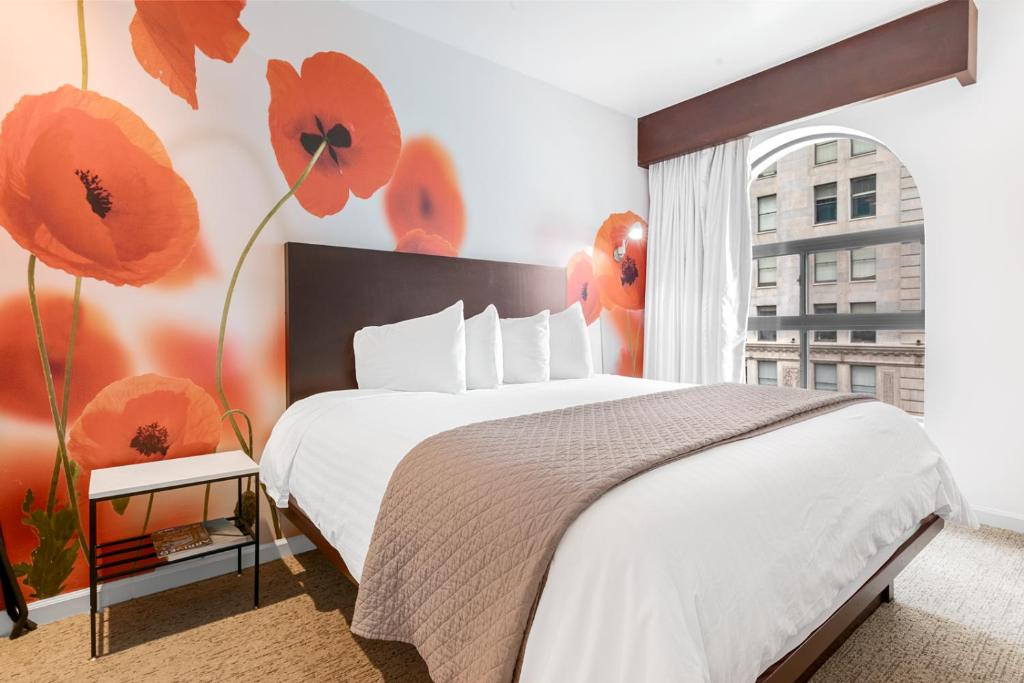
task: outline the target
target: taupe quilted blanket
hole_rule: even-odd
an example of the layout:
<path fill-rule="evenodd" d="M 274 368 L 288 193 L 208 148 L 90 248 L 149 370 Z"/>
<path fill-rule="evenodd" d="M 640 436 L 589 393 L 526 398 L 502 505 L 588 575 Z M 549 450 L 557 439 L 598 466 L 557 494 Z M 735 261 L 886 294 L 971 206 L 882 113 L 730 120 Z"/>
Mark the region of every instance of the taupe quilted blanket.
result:
<path fill-rule="evenodd" d="M 468 425 L 427 438 L 406 455 L 393 473 L 379 512 L 359 588 L 351 631 L 365 637 L 408 642 L 417 647 L 436 682 L 501 683 L 512 680 L 552 556 L 565 530 L 591 503 L 615 486 L 646 471 L 715 446 L 755 435 L 844 406 L 864 396 L 781 388 L 721 383 Z"/>

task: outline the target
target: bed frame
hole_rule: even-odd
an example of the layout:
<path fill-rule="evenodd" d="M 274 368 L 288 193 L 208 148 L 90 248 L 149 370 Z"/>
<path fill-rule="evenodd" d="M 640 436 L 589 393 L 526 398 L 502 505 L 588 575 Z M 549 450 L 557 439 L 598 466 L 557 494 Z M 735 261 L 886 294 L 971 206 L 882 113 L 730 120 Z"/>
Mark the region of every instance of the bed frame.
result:
<path fill-rule="evenodd" d="M 462 298 L 466 316 L 476 315 L 492 302 L 502 317 L 526 317 L 544 309 L 563 310 L 566 302 L 566 273 L 563 268 L 515 263 L 477 260 L 286 242 L 286 388 L 288 404 L 322 391 L 356 388 L 352 340 L 357 329 L 434 313 Z M 943 527 L 943 520 L 931 514 L 870 579 L 802 643 L 762 673 L 757 683 L 805 682 L 880 604 L 894 600 L 893 580 Z M 330 545 L 293 498 L 284 514 L 351 582 L 356 583 L 337 550 Z"/>

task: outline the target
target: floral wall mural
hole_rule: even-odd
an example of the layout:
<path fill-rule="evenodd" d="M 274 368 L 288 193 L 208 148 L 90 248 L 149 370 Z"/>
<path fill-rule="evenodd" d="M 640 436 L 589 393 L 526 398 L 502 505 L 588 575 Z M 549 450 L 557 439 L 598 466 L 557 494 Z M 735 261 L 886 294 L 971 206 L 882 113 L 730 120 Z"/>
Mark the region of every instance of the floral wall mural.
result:
<path fill-rule="evenodd" d="M 338 3 L 139 2 L 16 3 L 0 6 L 0 115 L 0 458 L 0 521 L 27 597 L 37 600 L 85 586 L 88 475 L 94 468 L 240 449 L 256 459 L 284 405 L 283 241 L 293 240 L 457 256 L 568 265 L 568 302 L 581 301 L 608 371 L 637 375 L 642 369 L 646 237 L 630 237 L 646 209 L 645 174 L 635 167 L 635 121 L 403 30 Z M 124 536 L 231 512 L 234 492 L 220 485 L 114 501 L 97 512 L 100 537 Z M 294 532 L 267 508 L 265 539 Z M 259 491 L 247 491 L 245 513 L 259 500 Z M 35 68 L 8 69 L 15 61 Z"/>

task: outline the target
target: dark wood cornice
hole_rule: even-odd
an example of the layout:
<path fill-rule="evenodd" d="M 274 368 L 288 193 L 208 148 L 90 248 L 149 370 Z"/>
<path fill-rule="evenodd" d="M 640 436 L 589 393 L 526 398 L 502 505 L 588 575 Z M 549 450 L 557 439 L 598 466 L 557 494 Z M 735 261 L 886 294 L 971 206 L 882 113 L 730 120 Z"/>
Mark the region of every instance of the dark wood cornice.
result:
<path fill-rule="evenodd" d="M 780 65 L 640 118 L 638 122 L 638 164 L 644 166 L 740 137 L 756 131 L 857 102 L 869 100 L 954 77 L 964 86 L 976 81 L 976 57 L 977 9 L 972 0 L 947 0 Z"/>

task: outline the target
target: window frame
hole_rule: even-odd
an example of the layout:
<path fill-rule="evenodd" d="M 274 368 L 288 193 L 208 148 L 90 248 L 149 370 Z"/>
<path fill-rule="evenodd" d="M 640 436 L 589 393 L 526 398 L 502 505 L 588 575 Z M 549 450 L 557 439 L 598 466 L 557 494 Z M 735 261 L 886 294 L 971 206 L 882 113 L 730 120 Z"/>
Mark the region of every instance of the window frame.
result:
<path fill-rule="evenodd" d="M 778 330 L 758 330 L 756 333 L 757 342 L 776 342 L 777 340 Z M 777 306 L 773 304 L 771 305 L 757 305 L 756 310 L 759 317 L 767 316 L 774 317 L 777 313 Z M 762 313 L 762 309 L 771 309 L 771 313 Z"/>
<path fill-rule="evenodd" d="M 838 330 L 825 330 L 815 329 L 813 341 L 816 343 L 838 343 Z M 826 315 L 838 313 L 838 303 L 833 303 L 822 302 L 812 304 L 812 315 Z M 833 309 L 829 312 L 818 312 L 816 308 L 827 306 Z M 818 336 L 825 333 L 831 334 L 831 339 L 824 339 Z"/>
<path fill-rule="evenodd" d="M 850 262 L 850 278 L 851 282 L 864 282 L 877 281 L 877 262 L 878 260 L 876 247 L 861 247 L 861 248 L 849 250 Z M 870 260 L 873 264 L 872 275 L 868 277 L 859 277 L 855 275 L 855 264 L 859 261 L 855 257 L 856 251 L 863 251 L 870 248 L 874 254 Z M 858 259 L 862 262 L 869 259 Z"/>
<path fill-rule="evenodd" d="M 765 288 L 776 287 L 778 282 L 778 257 L 763 257 L 761 258 L 756 258 L 756 280 L 758 288 Z M 762 268 L 761 265 L 761 260 L 771 258 L 776 262 L 773 268 L 771 268 L 775 273 L 775 279 L 769 283 L 767 282 L 762 282 L 761 277 Z"/>
<path fill-rule="evenodd" d="M 851 393 L 863 394 L 868 395 L 877 396 L 878 383 L 877 380 L 877 366 L 874 365 L 858 363 L 858 364 L 849 364 L 850 372 L 850 381 Z M 855 388 L 858 386 L 865 387 L 868 385 L 856 385 L 853 380 L 856 367 L 857 368 L 870 368 L 873 374 L 872 392 L 859 391 Z"/>
<path fill-rule="evenodd" d="M 768 195 L 757 196 L 757 233 L 760 234 L 772 233 L 777 231 L 778 209 L 778 196 L 776 192 Z M 770 198 L 774 199 L 775 205 L 775 210 L 770 212 L 762 212 L 761 208 L 762 200 L 766 200 Z M 771 215 L 775 217 L 775 226 L 769 229 L 762 228 L 762 216 Z"/>
<path fill-rule="evenodd" d="M 767 386 L 778 386 L 778 360 L 757 360 L 757 384 Z M 762 377 L 761 368 L 769 366 L 770 365 L 774 367 L 774 381 L 772 384 L 768 384 L 762 381 Z"/>
<path fill-rule="evenodd" d="M 813 162 L 815 167 L 822 166 L 838 162 L 838 139 L 834 139 L 815 143 L 813 149 Z M 819 148 L 823 148 L 831 144 L 835 150 L 835 157 L 826 161 L 818 161 L 818 152 Z"/>
<path fill-rule="evenodd" d="M 833 181 L 814 185 L 812 189 L 813 207 L 813 225 L 826 225 L 838 222 L 838 181 Z M 829 220 L 819 220 L 818 213 L 819 202 L 825 202 L 829 200 L 834 208 L 835 217 Z M 834 187 L 834 194 L 830 197 L 818 199 L 817 192 L 819 188 L 823 188 L 830 185 Z"/>
<path fill-rule="evenodd" d="M 817 252 L 813 254 L 814 261 L 813 274 L 813 284 L 838 284 L 838 262 L 839 264 L 838 252 Z M 830 280 L 818 278 L 818 269 L 821 262 L 820 257 L 825 254 L 834 254 L 834 259 L 831 263 L 835 271 L 833 279 Z M 827 260 L 825 264 L 829 263 Z"/>
<path fill-rule="evenodd" d="M 849 216 L 850 220 L 859 220 L 873 218 L 877 217 L 877 173 L 872 173 L 849 178 L 850 190 L 850 212 Z M 869 195 L 873 196 L 872 213 L 865 215 L 855 215 L 854 208 L 858 199 Z M 853 188 L 856 181 L 865 179 L 868 178 L 874 178 L 873 189 L 869 191 L 854 192 Z"/>
<path fill-rule="evenodd" d="M 850 344 L 877 344 L 877 330 L 872 330 L 859 329 L 850 331 Z M 873 301 L 851 301 L 849 304 L 851 315 L 872 315 L 877 312 L 877 302 Z M 872 309 L 872 313 L 854 313 L 854 307 L 859 305 L 871 305 Z M 855 338 L 855 335 L 870 335 L 870 339 L 866 338 Z"/>
<path fill-rule="evenodd" d="M 870 330 L 925 331 L 926 302 L 925 297 L 925 244 L 924 223 L 918 223 L 899 227 L 857 231 L 834 235 L 754 245 L 752 255 L 754 259 L 795 255 L 800 256 L 799 293 L 799 315 L 767 317 L 750 316 L 747 322 L 747 330 L 771 329 L 796 331 L 800 337 L 799 365 L 801 387 L 807 387 L 810 373 L 810 332 L 814 330 Z M 857 314 L 850 313 L 824 314 L 809 313 L 809 255 L 823 251 L 840 251 L 869 246 L 896 244 L 906 242 L 921 243 L 921 310 L 887 313 Z"/>
<path fill-rule="evenodd" d="M 877 153 L 878 144 L 872 141 L 856 138 L 850 138 L 850 158 L 857 158 Z M 854 147 L 857 143 L 873 145 L 869 151 L 859 152 L 855 151 Z"/>
<path fill-rule="evenodd" d="M 778 173 L 777 162 L 773 162 L 773 163 L 766 167 L 762 172 L 757 175 L 757 179 L 764 179 L 776 177 Z"/>
<path fill-rule="evenodd" d="M 838 363 L 820 362 L 813 363 L 814 369 L 814 390 L 834 391 L 838 391 Z M 823 388 L 820 386 L 821 382 L 819 382 L 818 373 L 819 368 L 823 368 L 828 367 L 832 368 L 834 382 L 824 383 L 831 385 L 831 388 Z"/>

